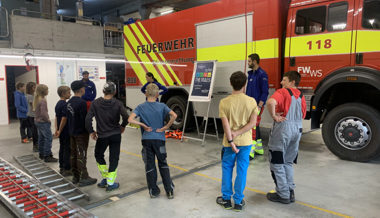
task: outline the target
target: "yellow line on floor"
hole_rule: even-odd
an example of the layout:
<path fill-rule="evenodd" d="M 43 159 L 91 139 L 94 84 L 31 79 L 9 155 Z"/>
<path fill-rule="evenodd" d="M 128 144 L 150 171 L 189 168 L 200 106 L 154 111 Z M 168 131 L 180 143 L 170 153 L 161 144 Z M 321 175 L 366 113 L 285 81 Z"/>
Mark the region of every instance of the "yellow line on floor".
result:
<path fill-rule="evenodd" d="M 352 216 L 350 216 L 340 213 L 336 212 L 326 209 L 318 207 L 313 205 L 298 201 L 295 202 L 295 203 L 300 205 L 324 212 L 341 217 L 348 218 L 352 218 Z M 213 177 L 197 172 L 193 173 L 193 174 L 212 180 L 220 182 L 223 181 L 219 178 Z M 268 193 L 259 190 L 248 187 L 246 187 L 247 190 L 260 194 L 265 195 Z M 185 172 L 188 172 L 189 170 L 175 165 L 169 164 L 167 164 L 171 167 Z M 120 151 L 126 154 L 137 157 L 142 158 L 142 156 L 141 155 L 130 152 L 123 150 Z"/>

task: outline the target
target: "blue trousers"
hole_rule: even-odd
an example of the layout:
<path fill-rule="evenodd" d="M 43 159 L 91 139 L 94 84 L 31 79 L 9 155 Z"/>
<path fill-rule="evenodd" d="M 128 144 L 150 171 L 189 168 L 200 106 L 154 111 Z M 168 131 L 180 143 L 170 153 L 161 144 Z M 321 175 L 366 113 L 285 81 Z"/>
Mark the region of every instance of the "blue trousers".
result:
<path fill-rule="evenodd" d="M 236 146 L 240 150 L 237 154 L 232 151 L 231 147 L 223 147 L 222 164 L 222 186 L 221 190 L 223 199 L 226 200 L 230 200 L 232 195 L 234 200 L 235 204 L 240 204 L 244 197 L 243 193 L 246 185 L 246 181 L 247 171 L 249 164 L 249 156 L 251 149 L 251 145 L 247 146 Z M 233 173 L 233 169 L 235 165 L 236 161 L 236 176 L 234 186 L 234 190 L 235 194 L 233 193 L 232 180 Z"/>
<path fill-rule="evenodd" d="M 35 122 L 38 132 L 38 138 L 39 154 L 44 157 L 46 157 L 52 155 L 52 150 L 51 152 L 52 144 L 52 140 L 51 123 L 49 122 Z"/>

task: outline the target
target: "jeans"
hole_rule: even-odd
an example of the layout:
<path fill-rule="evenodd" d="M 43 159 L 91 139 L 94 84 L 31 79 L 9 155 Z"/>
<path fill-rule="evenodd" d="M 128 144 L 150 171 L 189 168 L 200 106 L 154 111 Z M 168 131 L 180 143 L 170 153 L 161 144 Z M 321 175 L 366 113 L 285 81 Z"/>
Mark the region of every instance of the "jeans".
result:
<path fill-rule="evenodd" d="M 155 195 L 159 193 L 159 189 L 157 185 L 157 172 L 155 162 L 155 157 L 157 157 L 159 169 L 162 179 L 163 184 L 166 192 L 170 192 L 174 190 L 174 185 L 171 180 L 170 175 L 169 167 L 166 160 L 167 155 L 165 145 L 165 141 L 159 140 L 142 140 L 143 149 L 142 150 L 142 154 L 143 160 L 145 164 L 146 176 L 148 187 L 151 194 Z"/>
<path fill-rule="evenodd" d="M 70 137 L 68 133 L 61 133 L 61 134 L 59 137 L 60 146 L 59 153 L 59 167 L 60 169 L 69 170 L 71 169 L 70 157 L 71 151 L 70 146 Z"/>
<path fill-rule="evenodd" d="M 226 200 L 230 200 L 232 195 L 234 200 L 235 204 L 240 204 L 244 197 L 243 193 L 246 185 L 246 181 L 247 171 L 249 164 L 249 156 L 251 149 L 251 145 L 249 146 L 236 146 L 240 150 L 237 154 L 232 151 L 231 147 L 223 147 L 222 170 L 222 186 L 221 190 L 223 199 Z M 235 180 L 234 187 L 235 194 L 233 195 L 232 179 L 233 173 L 233 169 L 235 165 L 236 161 L 236 176 Z"/>
<path fill-rule="evenodd" d="M 38 138 L 39 152 L 40 156 L 45 157 L 51 156 L 52 154 L 51 147 L 52 149 L 52 140 L 51 123 L 49 122 L 35 122 L 38 132 Z"/>
<path fill-rule="evenodd" d="M 31 138 L 32 136 L 33 140 L 33 145 L 38 145 L 38 131 L 36 125 L 35 127 L 34 117 L 29 117 L 28 115 L 28 137 Z"/>
<path fill-rule="evenodd" d="M 80 135 L 70 137 L 71 151 L 71 164 L 73 175 L 75 178 L 82 179 L 86 179 L 89 177 L 86 165 L 87 159 L 87 152 L 89 140 L 89 133 L 85 133 Z"/>
<path fill-rule="evenodd" d="M 28 137 L 26 132 L 28 127 L 28 119 L 26 118 L 19 118 L 20 124 L 20 133 L 21 139 L 26 139 Z"/>

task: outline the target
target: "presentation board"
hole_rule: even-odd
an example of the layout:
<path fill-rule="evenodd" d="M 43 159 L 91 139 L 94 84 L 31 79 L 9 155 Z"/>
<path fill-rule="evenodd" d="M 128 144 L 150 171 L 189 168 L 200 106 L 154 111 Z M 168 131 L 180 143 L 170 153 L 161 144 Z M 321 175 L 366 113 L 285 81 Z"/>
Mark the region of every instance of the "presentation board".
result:
<path fill-rule="evenodd" d="M 215 61 L 203 61 L 195 62 L 194 64 L 194 68 L 192 80 L 189 95 L 189 101 L 193 101 L 206 102 L 211 101 L 211 97 L 212 95 L 214 82 L 215 78 L 216 66 L 217 61 L 213 60 Z"/>

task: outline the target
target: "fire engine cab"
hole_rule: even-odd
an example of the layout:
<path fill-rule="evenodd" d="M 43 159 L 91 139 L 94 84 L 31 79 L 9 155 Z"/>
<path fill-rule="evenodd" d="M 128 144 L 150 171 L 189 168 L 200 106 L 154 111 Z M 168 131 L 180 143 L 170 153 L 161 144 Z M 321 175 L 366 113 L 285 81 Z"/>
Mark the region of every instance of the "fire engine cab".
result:
<path fill-rule="evenodd" d="M 126 86 L 127 106 L 134 108 L 146 99 L 140 91 L 141 86 L 146 83 L 145 72 L 153 73 L 158 82 L 168 87 L 168 92 L 161 96 L 160 101 L 165 103 L 179 115 L 173 128 L 179 129 L 183 126 L 186 104 L 193 71 L 194 61 L 218 60 L 214 87 L 212 112 L 217 117 L 219 100 L 230 93 L 229 77 L 231 73 L 240 70 L 247 73 L 247 56 L 255 52 L 261 56 L 260 66 L 268 73 L 270 93 L 279 88 L 283 72 L 295 70 L 301 74 L 302 78 L 299 88 L 306 98 L 308 106 L 307 119 L 311 120 L 311 129 L 322 128 L 322 136 L 327 147 L 339 158 L 356 161 L 367 161 L 380 156 L 380 0 L 293 0 L 289 1 L 279 0 L 221 0 L 209 4 L 151 19 L 126 25 L 124 29 L 124 40 L 126 64 Z M 197 116 L 202 116 L 203 106 L 194 104 L 191 108 Z M 273 121 L 267 119 L 268 124 Z"/>

